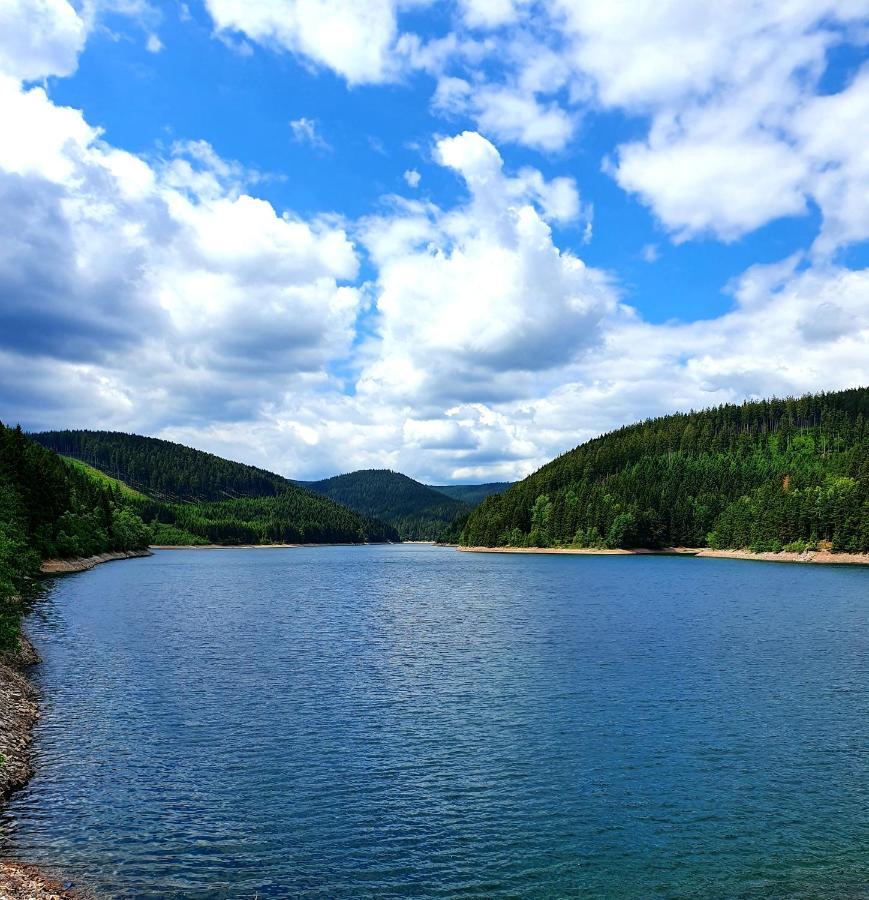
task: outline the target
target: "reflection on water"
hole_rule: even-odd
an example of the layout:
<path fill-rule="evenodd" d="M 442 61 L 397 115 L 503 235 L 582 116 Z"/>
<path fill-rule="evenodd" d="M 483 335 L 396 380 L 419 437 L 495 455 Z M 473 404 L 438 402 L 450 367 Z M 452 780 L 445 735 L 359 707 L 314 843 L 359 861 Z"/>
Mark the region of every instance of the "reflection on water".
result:
<path fill-rule="evenodd" d="M 477 555 L 424 546 L 228 551 L 166 551 L 60 579 L 29 619 L 29 630 L 45 660 L 35 676 L 45 700 L 36 738 L 38 774 L 3 813 L 3 852 L 59 869 L 110 897 L 735 897 L 866 897 L 869 776 L 868 570 L 668 558 Z"/>

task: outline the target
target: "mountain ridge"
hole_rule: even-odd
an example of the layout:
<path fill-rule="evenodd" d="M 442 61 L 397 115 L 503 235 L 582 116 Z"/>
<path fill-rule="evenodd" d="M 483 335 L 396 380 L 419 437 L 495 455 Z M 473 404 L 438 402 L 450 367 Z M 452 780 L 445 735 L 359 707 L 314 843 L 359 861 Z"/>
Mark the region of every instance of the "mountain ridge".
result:
<path fill-rule="evenodd" d="M 859 552 L 869 549 L 869 389 L 865 388 L 727 405 L 696 412 L 678 413 L 628 425 L 573 448 L 499 495 L 490 496 L 471 513 L 459 539 L 463 546 L 609 547 L 710 546 L 717 549 L 746 548 L 760 552 L 828 546 L 840 551 Z"/>
<path fill-rule="evenodd" d="M 363 469 L 304 484 L 310 489 L 329 497 L 367 515 L 383 520 L 395 528 L 403 540 L 438 540 L 456 519 L 471 512 L 471 506 L 403 474 L 389 469 Z"/>

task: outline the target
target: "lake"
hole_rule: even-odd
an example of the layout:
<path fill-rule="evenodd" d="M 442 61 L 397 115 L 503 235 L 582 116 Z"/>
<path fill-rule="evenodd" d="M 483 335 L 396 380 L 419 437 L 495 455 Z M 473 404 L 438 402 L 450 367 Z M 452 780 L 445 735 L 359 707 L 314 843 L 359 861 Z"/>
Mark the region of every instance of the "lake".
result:
<path fill-rule="evenodd" d="M 0 815 L 2 853 L 43 865 L 107 897 L 153 898 L 562 897 L 793 897 L 866 898 L 869 885 L 869 569 L 666 557 L 467 554 L 426 545 L 163 552 L 59 579 L 29 619 L 28 630 L 45 661 L 33 674 L 44 699 L 35 741 L 37 774 Z"/>

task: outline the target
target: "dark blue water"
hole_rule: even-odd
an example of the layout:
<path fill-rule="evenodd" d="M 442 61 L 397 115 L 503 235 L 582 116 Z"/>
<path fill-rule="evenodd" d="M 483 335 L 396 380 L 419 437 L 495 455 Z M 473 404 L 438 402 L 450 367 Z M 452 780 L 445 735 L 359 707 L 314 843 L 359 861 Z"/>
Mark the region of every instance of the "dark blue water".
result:
<path fill-rule="evenodd" d="M 61 579 L 30 620 L 29 630 L 45 660 L 35 673 L 45 701 L 36 739 L 37 775 L 3 814 L 2 851 L 61 871 L 108 897 L 696 897 L 869 897 L 869 569 L 668 558 L 477 555 L 426 546 L 166 552 Z"/>

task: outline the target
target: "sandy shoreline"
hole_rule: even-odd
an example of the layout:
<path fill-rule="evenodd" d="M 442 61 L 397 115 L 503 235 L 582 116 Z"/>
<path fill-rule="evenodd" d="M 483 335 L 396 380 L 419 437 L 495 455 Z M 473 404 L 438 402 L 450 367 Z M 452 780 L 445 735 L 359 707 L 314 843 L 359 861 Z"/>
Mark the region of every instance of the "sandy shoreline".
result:
<path fill-rule="evenodd" d="M 139 551 L 122 551 L 99 554 L 91 557 L 67 559 L 50 559 L 43 562 L 40 568 L 41 573 L 47 575 L 66 574 L 86 571 L 102 563 L 118 560 L 145 557 L 152 555 L 151 550 L 141 550 Z"/>
<path fill-rule="evenodd" d="M 869 565 L 869 553 L 839 553 L 822 550 L 816 551 L 806 551 L 802 553 L 780 551 L 774 552 L 755 553 L 744 550 L 715 550 L 704 548 L 694 555 L 700 557 L 751 561 L 829 565 L 833 564 L 848 565 Z"/>
<path fill-rule="evenodd" d="M 781 552 L 756 553 L 746 550 L 716 550 L 709 548 L 693 548 L 679 547 L 656 549 L 532 548 L 504 547 L 466 547 L 460 546 L 456 548 L 463 552 L 488 553 L 589 555 L 593 556 L 610 555 L 682 555 L 703 558 L 712 558 L 769 562 L 813 564 L 869 565 L 869 553 L 834 553 L 829 551 Z"/>
<path fill-rule="evenodd" d="M 635 549 L 555 548 L 486 547 L 478 546 L 470 547 L 457 545 L 455 548 L 463 552 L 488 553 L 575 555 L 591 555 L 595 556 L 608 555 L 698 555 L 699 551 L 695 548 L 665 548 L 660 550 L 639 548 Z"/>

